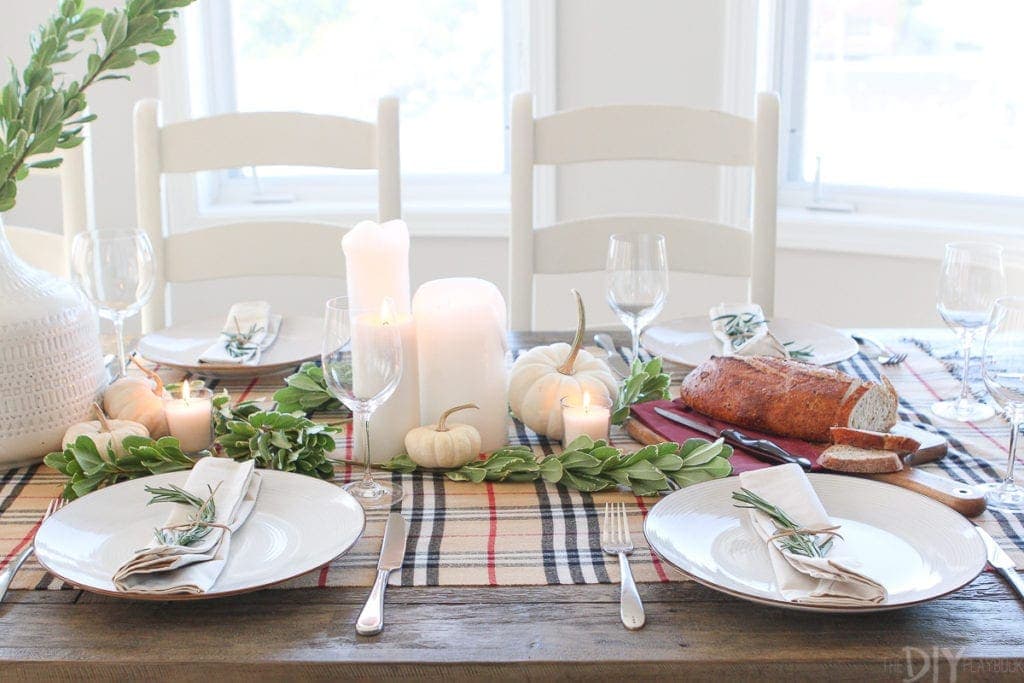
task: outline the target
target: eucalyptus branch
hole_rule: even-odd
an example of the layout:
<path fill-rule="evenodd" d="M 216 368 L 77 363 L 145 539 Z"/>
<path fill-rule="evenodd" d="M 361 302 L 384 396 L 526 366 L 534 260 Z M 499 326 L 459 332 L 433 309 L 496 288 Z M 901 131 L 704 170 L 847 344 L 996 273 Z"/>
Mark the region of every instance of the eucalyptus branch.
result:
<path fill-rule="evenodd" d="M 646 363 L 634 358 L 632 363 L 630 376 L 622 381 L 616 400 L 612 408 L 611 419 L 611 424 L 622 424 L 630 414 L 630 406 L 640 403 L 657 400 L 670 398 L 669 389 L 671 378 L 669 374 L 662 372 L 662 358 L 656 357 Z"/>
<path fill-rule="evenodd" d="M 167 26 L 179 10 L 195 0 L 127 0 L 125 7 L 107 12 L 100 8 L 85 8 L 83 0 L 62 0 L 58 10 L 30 39 L 32 53 L 24 70 L 20 74 L 12 63 L 10 80 L 0 91 L 0 213 L 15 206 L 18 183 L 26 178 L 31 168 L 57 168 L 63 159 L 54 158 L 28 163 L 30 157 L 79 146 L 83 141 L 82 127 L 96 117 L 86 114 L 86 90 L 99 81 L 130 78 L 124 71 L 139 62 L 154 64 L 159 60 L 159 52 L 145 47 L 163 47 L 174 43 L 175 33 Z M 85 74 L 81 80 L 65 82 L 54 69 L 59 65 L 71 61 L 78 53 L 71 46 L 87 41 L 98 26 L 103 38 L 87 58 Z"/>
<path fill-rule="evenodd" d="M 302 364 L 297 372 L 285 379 L 286 387 L 280 389 L 274 393 L 273 398 L 277 403 L 277 410 L 286 413 L 301 412 L 307 415 L 317 412 L 345 411 L 344 406 L 328 391 L 322 369 L 319 365 L 313 362 L 307 362 Z"/>

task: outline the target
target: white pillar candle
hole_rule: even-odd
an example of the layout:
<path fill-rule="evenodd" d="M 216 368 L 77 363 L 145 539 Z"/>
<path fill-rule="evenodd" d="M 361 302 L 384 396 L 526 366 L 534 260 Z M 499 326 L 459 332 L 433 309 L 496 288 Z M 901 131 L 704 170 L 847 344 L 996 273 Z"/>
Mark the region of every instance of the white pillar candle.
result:
<path fill-rule="evenodd" d="M 204 388 L 192 390 L 187 380 L 182 383 L 180 398 L 165 399 L 164 409 L 170 435 L 179 440 L 182 451 L 192 453 L 209 448 L 213 442 L 212 423 L 212 392 Z"/>
<path fill-rule="evenodd" d="M 459 404 L 476 403 L 480 409 L 460 414 L 459 422 L 473 425 L 481 434 L 481 449 L 491 451 L 506 445 L 508 438 L 508 358 L 506 306 L 500 291 L 493 283 L 474 278 L 450 278 L 427 282 L 417 290 L 412 303 L 419 357 L 421 424 L 435 423 L 442 411 Z"/>
<path fill-rule="evenodd" d="M 384 303 L 379 314 L 362 314 L 355 318 L 353 336 L 353 390 L 358 397 L 366 397 L 378 393 L 382 385 L 381 373 L 374 362 L 373 345 L 379 343 L 383 326 L 392 326 L 398 328 L 402 349 L 402 375 L 398 386 L 393 394 L 375 410 L 370 419 L 370 456 L 372 464 L 380 464 L 405 451 L 404 437 L 411 430 L 419 426 L 418 361 L 415 328 L 412 316 L 408 314 L 396 314 Z M 359 428 L 353 431 L 355 453 L 360 454 L 365 435 Z"/>
<path fill-rule="evenodd" d="M 568 444 L 581 435 L 586 435 L 595 441 L 608 439 L 611 402 L 607 397 L 600 397 L 592 400 L 589 393 L 584 390 L 581 402 L 571 397 L 566 397 L 561 400 L 564 430 L 563 445 Z"/>
<path fill-rule="evenodd" d="M 409 232 L 403 220 L 392 220 L 379 225 L 372 221 L 362 221 L 342 237 L 342 248 L 345 256 L 347 292 L 352 310 L 364 310 L 377 311 L 385 298 L 394 300 L 396 314 L 408 314 L 410 310 L 409 257 Z"/>
<path fill-rule="evenodd" d="M 371 461 L 378 464 L 404 452 L 404 435 L 420 424 L 416 331 L 410 313 L 409 256 L 409 237 L 407 225 L 401 220 L 391 220 L 379 225 L 371 221 L 360 222 L 342 238 L 342 246 L 346 262 L 347 292 L 352 310 L 377 311 L 385 299 L 391 299 L 394 304 L 391 323 L 400 326 L 403 351 L 403 370 L 401 382 L 392 397 L 376 411 L 371 421 Z M 361 448 L 364 435 L 357 429 L 354 436 L 356 452 Z"/>

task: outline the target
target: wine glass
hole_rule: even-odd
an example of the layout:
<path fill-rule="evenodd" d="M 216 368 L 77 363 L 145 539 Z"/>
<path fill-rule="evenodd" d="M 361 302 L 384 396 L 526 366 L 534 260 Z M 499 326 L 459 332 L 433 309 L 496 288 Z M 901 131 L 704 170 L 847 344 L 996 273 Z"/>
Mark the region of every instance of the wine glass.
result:
<path fill-rule="evenodd" d="M 127 318 L 138 313 L 151 297 L 155 286 L 155 268 L 153 247 L 147 235 L 143 231 L 123 230 L 100 230 L 79 233 L 73 241 L 71 253 L 71 272 L 74 280 L 96 307 L 99 315 L 112 321 L 115 331 L 119 364 L 117 373 L 119 377 L 125 374 L 128 362 L 125 349 L 124 323 Z"/>
<path fill-rule="evenodd" d="M 982 421 L 990 418 L 996 413 L 992 407 L 974 399 L 970 392 L 969 377 L 971 351 L 976 335 L 986 324 L 993 301 L 1004 294 L 1006 285 L 1002 261 L 1002 247 L 994 244 L 962 242 L 947 244 L 941 268 L 937 308 L 945 323 L 957 333 L 963 346 L 964 365 L 959 397 L 934 403 L 930 410 L 941 418 L 961 422 Z"/>
<path fill-rule="evenodd" d="M 1014 472 L 1018 446 L 1024 426 L 1024 297 L 1003 297 L 995 301 L 988 325 L 982 359 L 982 375 L 987 389 L 1010 421 L 1011 429 L 1007 468 L 1004 479 L 1000 482 L 982 486 L 987 490 L 988 508 L 1024 513 L 1024 489 L 1014 483 Z"/>
<path fill-rule="evenodd" d="M 403 492 L 400 486 L 374 480 L 371 471 L 370 444 L 370 417 L 396 390 L 402 376 L 402 344 L 398 326 L 387 323 L 391 318 L 385 311 L 395 309 L 390 299 L 384 299 L 382 311 L 351 308 L 349 297 L 338 297 L 327 301 L 322 350 L 323 375 L 330 393 L 350 409 L 353 415 L 354 429 L 362 429 L 365 437 L 362 441 L 363 459 L 365 466 L 363 477 L 344 486 L 366 509 L 388 508 L 402 499 Z"/>
<path fill-rule="evenodd" d="M 659 234 L 630 233 L 610 236 L 606 270 L 606 296 L 608 304 L 630 330 L 632 337 L 632 359 L 638 358 L 640 333 L 661 311 L 667 297 L 669 286 L 666 248 L 664 236 Z"/>

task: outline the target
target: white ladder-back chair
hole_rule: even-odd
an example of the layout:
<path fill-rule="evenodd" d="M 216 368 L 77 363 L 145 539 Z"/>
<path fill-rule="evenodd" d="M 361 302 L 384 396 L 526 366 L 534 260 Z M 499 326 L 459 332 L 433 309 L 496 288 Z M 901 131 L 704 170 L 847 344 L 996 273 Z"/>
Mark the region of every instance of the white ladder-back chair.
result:
<path fill-rule="evenodd" d="M 339 225 L 306 221 L 247 221 L 230 223 L 173 235 L 166 222 L 162 183 L 163 175 L 269 165 L 314 166 L 341 169 L 376 169 L 378 174 L 378 217 L 380 221 L 401 218 L 398 99 L 385 97 L 379 101 L 376 123 L 343 117 L 285 112 L 234 113 L 161 125 L 159 101 L 146 99 L 136 104 L 134 121 L 137 210 L 139 228 L 149 233 L 156 258 L 156 287 L 152 298 L 143 311 L 143 332 L 161 328 L 167 323 L 166 289 L 168 284 L 253 275 L 299 275 L 344 277 L 341 238 L 347 228 Z"/>
<path fill-rule="evenodd" d="M 5 224 L 5 231 L 15 253 L 32 266 L 65 278 L 69 273 L 69 257 L 74 237 L 80 232 L 91 229 L 93 220 L 92 207 L 92 177 L 87 158 L 88 133 L 84 143 L 77 147 L 30 161 L 36 161 L 57 156 L 64 158 L 62 164 L 54 169 L 33 169 L 30 175 L 51 176 L 58 178 L 60 184 L 62 220 L 60 233 L 34 228 Z"/>
<path fill-rule="evenodd" d="M 666 235 L 670 270 L 749 278 L 749 297 L 771 315 L 774 301 L 779 105 L 776 93 L 759 93 L 755 121 L 726 113 L 678 106 L 640 105 L 610 105 L 568 110 L 534 119 L 531 93 L 520 93 L 513 97 L 510 136 L 511 159 L 510 303 L 512 329 L 533 329 L 534 275 L 603 271 L 610 234 L 652 232 Z M 534 228 L 533 175 L 535 165 L 552 165 L 609 160 L 653 160 L 697 162 L 725 166 L 750 166 L 755 170 L 751 230 L 714 222 L 671 216 L 652 215 L 591 217 Z"/>

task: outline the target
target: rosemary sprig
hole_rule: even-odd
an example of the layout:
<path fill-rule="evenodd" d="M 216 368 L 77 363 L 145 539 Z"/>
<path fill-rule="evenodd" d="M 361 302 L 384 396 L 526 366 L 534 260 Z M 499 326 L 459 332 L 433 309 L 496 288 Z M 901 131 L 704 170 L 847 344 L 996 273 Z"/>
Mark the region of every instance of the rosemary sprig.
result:
<path fill-rule="evenodd" d="M 264 331 L 264 328 L 256 323 L 252 324 L 247 331 L 242 331 L 236 317 L 234 321 L 236 328 L 236 332 L 232 333 L 221 333 L 225 338 L 225 347 L 229 355 L 233 358 L 237 358 L 246 356 L 257 351 L 259 347 L 251 342 L 256 335 Z"/>
<path fill-rule="evenodd" d="M 729 460 L 734 450 L 720 439 L 713 443 L 703 439 L 691 439 L 682 444 L 670 442 L 647 446 L 629 455 L 602 440 L 594 441 L 582 435 L 566 446 L 562 453 L 539 459 L 529 446 L 508 446 L 494 452 L 484 460 L 475 461 L 456 469 L 444 471 L 444 476 L 453 481 L 480 482 L 529 482 L 541 479 L 547 482 L 586 492 L 600 491 L 621 486 L 640 496 L 650 496 L 679 487 L 728 476 L 732 470 Z M 380 466 L 386 470 L 410 473 L 420 468 L 406 455 L 400 455 Z"/>
<path fill-rule="evenodd" d="M 760 510 L 771 519 L 779 530 L 799 531 L 802 527 L 797 524 L 780 508 L 771 504 L 763 498 L 745 488 L 732 493 L 732 499 L 745 504 L 736 507 Z M 831 547 L 833 539 L 831 535 L 820 543 L 816 541 L 818 534 L 810 533 L 794 533 L 777 540 L 782 549 L 797 555 L 820 558 L 825 556 Z"/>
<path fill-rule="evenodd" d="M 806 345 L 800 348 L 792 348 L 796 343 L 794 340 L 789 342 L 784 342 L 783 344 L 792 359 L 805 360 L 814 356 L 814 347 L 810 345 Z"/>
<path fill-rule="evenodd" d="M 635 358 L 632 364 L 630 376 L 622 381 L 618 394 L 612 409 L 611 420 L 612 424 L 622 424 L 629 415 L 631 405 L 656 400 L 669 398 L 670 374 L 662 372 L 662 358 L 656 357 L 646 363 Z"/>
<path fill-rule="evenodd" d="M 751 312 L 739 314 L 723 314 L 712 319 L 713 323 L 725 319 L 724 331 L 730 339 L 733 349 L 736 349 L 752 339 L 757 333 L 760 326 L 768 324 L 768 320 Z M 782 343 L 792 359 L 808 359 L 814 356 L 814 346 L 806 345 L 800 348 L 791 348 L 796 344 L 795 340 Z"/>
<path fill-rule="evenodd" d="M 148 504 L 169 502 L 183 504 L 195 508 L 195 512 L 189 516 L 188 522 L 178 528 L 158 528 L 153 531 L 158 544 L 171 546 L 188 546 L 200 540 L 209 534 L 212 528 L 211 524 L 216 516 L 216 508 L 214 497 L 217 489 L 207 486 L 211 494 L 205 500 L 177 486 L 171 484 L 165 487 L 154 487 L 146 486 L 144 490 L 153 495 Z"/>

